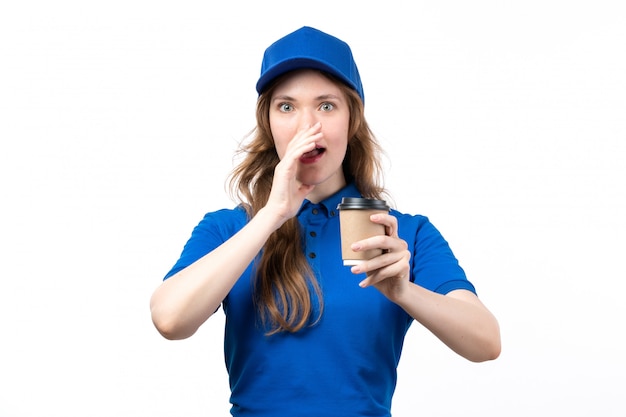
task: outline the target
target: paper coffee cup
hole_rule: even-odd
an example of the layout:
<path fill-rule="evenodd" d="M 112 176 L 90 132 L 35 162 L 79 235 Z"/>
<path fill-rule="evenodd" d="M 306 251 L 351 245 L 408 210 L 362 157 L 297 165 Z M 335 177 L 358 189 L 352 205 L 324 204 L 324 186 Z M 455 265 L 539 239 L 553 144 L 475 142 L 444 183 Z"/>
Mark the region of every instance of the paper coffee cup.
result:
<path fill-rule="evenodd" d="M 385 234 L 385 229 L 383 225 L 377 224 L 370 220 L 370 215 L 378 213 L 388 213 L 390 209 L 385 200 L 380 200 L 361 198 L 353 198 L 343 197 L 341 203 L 337 206 L 340 216 L 340 222 L 341 242 L 343 265 L 348 266 L 353 266 L 382 254 L 382 249 L 377 249 L 355 252 L 351 250 L 351 245 L 356 242 L 373 236 Z"/>

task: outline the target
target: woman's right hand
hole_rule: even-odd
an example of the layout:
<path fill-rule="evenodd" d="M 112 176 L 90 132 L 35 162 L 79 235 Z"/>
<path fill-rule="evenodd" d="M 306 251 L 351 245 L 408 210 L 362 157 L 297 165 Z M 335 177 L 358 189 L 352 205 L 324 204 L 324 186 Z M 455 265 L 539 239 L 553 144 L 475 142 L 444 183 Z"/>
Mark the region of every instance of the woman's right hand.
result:
<path fill-rule="evenodd" d="M 265 207 L 275 214 L 279 223 L 278 228 L 283 223 L 296 215 L 306 196 L 315 188 L 315 184 L 304 184 L 298 180 L 299 159 L 306 153 L 315 149 L 316 144 L 323 136 L 321 129 L 321 123 L 318 122 L 312 126 L 308 126 L 300 128 L 292 139 L 288 144 L 284 154 L 275 169 L 272 187 L 268 201 Z"/>

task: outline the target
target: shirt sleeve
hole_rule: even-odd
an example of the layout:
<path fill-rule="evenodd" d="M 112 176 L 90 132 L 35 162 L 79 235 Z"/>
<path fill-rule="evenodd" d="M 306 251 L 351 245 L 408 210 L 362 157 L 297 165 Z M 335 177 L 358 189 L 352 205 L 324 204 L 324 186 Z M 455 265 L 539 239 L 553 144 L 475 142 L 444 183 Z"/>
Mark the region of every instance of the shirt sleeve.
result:
<path fill-rule="evenodd" d="M 467 278 L 465 273 L 447 242 L 435 226 L 424 216 L 405 216 L 399 228 L 402 237 L 409 245 L 412 250 L 412 272 L 411 281 L 425 288 L 440 294 L 446 294 L 452 290 L 463 289 L 476 293 L 475 288 Z"/>
<path fill-rule="evenodd" d="M 225 209 L 213 212 L 207 213 L 194 229 L 189 239 L 186 243 L 178 260 L 164 278 L 165 280 L 198 260 L 218 247 L 241 229 L 246 224 L 246 213 L 242 208 L 238 207 L 235 209 Z"/>

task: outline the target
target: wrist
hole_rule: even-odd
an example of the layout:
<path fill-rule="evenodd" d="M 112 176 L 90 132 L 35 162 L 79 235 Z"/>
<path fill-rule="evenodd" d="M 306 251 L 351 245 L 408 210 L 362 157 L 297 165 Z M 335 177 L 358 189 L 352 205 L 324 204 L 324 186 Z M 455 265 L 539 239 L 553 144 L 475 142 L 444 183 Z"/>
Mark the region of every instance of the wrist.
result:
<path fill-rule="evenodd" d="M 260 223 L 269 229 L 270 233 L 273 232 L 279 228 L 285 223 L 287 219 L 277 214 L 276 211 L 263 207 L 256 213 L 252 220 L 256 223 Z"/>

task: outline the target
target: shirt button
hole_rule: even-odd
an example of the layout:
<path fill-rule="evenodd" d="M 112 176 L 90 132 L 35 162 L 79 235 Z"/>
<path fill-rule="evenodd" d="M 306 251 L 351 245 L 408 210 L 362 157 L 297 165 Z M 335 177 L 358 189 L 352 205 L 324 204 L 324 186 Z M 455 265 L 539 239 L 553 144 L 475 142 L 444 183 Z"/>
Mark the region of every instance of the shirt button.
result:
<path fill-rule="evenodd" d="M 312 253 L 309 253 L 309 257 L 312 259 L 316 258 L 316 254 L 314 252 L 310 252 Z"/>
<path fill-rule="evenodd" d="M 335 211 L 332 211 L 331 209 L 330 214 L 331 217 L 335 216 Z"/>
<path fill-rule="evenodd" d="M 314 231 L 312 231 L 309 233 L 311 237 L 316 237 L 316 232 Z"/>
<path fill-rule="evenodd" d="M 316 208 L 312 210 L 312 213 L 315 215 L 317 215 L 319 212 L 320 211 Z"/>

